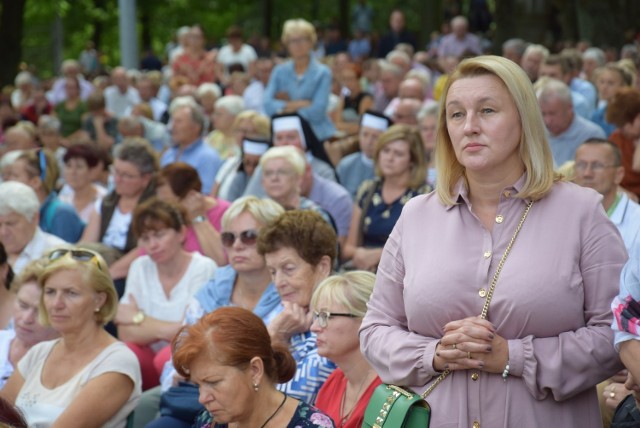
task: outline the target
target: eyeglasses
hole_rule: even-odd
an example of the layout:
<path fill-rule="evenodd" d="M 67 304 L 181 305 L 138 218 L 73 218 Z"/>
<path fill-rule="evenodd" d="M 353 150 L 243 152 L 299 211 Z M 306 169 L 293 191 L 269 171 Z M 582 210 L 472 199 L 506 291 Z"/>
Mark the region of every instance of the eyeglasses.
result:
<path fill-rule="evenodd" d="M 90 262 L 95 264 L 99 268 L 97 269 L 103 270 L 98 258 L 95 254 L 89 251 L 84 250 L 62 249 L 58 249 L 51 252 L 48 257 L 51 262 L 58 260 L 66 256 L 68 256 L 75 260 L 83 262 Z"/>
<path fill-rule="evenodd" d="M 296 173 L 292 170 L 285 170 L 280 169 L 276 170 L 263 170 L 263 175 L 265 178 L 282 177 L 286 177 L 294 175 Z"/>
<path fill-rule="evenodd" d="M 129 181 L 141 178 L 143 176 L 141 175 L 136 175 L 125 173 L 118 171 L 113 165 L 109 167 L 109 169 L 110 173 L 115 177 L 125 180 Z"/>
<path fill-rule="evenodd" d="M 221 233 L 221 241 L 223 246 L 228 248 L 232 247 L 238 238 L 240 239 L 241 243 L 245 245 L 252 246 L 256 244 L 258 236 L 258 231 L 253 229 L 243 231 L 238 234 L 231 232 L 225 232 Z"/>
<path fill-rule="evenodd" d="M 313 321 L 318 321 L 319 326 L 322 328 L 326 328 L 328 324 L 328 320 L 332 317 L 343 317 L 356 318 L 360 318 L 360 316 L 354 314 L 346 313 L 334 313 L 326 311 L 314 311 L 313 316 Z"/>
<path fill-rule="evenodd" d="M 607 168 L 618 167 L 618 165 L 606 165 L 597 161 L 589 163 L 580 161 L 574 164 L 574 169 L 577 171 L 584 172 L 589 168 L 595 172 L 600 172 Z"/>

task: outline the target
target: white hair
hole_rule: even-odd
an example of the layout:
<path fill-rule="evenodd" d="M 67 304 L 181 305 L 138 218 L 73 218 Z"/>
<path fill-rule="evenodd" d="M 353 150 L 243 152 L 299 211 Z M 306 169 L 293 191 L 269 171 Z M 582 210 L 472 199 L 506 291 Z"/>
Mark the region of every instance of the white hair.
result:
<path fill-rule="evenodd" d="M 30 72 L 26 71 L 21 71 L 23 72 L 18 73 L 15 79 L 14 83 L 16 87 L 25 84 L 33 83 L 33 78 Z"/>
<path fill-rule="evenodd" d="M 298 175 L 303 175 L 306 165 L 306 160 L 301 152 L 298 148 L 291 146 L 279 146 L 270 148 L 260 159 L 259 164 L 264 170 L 264 166 L 269 160 L 278 159 L 282 159 L 290 164 Z"/>
<path fill-rule="evenodd" d="M 215 102 L 215 108 L 222 108 L 226 110 L 231 115 L 235 116 L 244 110 L 244 101 L 242 97 L 235 95 L 230 95 L 222 97 Z"/>
<path fill-rule="evenodd" d="M 176 110 L 181 107 L 186 106 L 197 108 L 198 105 L 195 99 L 192 96 L 189 95 L 185 96 L 180 96 L 173 99 L 170 104 L 169 109 L 170 115 L 173 115 Z"/>
<path fill-rule="evenodd" d="M 400 60 L 407 65 L 411 65 L 411 59 L 409 55 L 405 52 L 400 50 L 395 49 L 395 50 L 390 51 L 387 55 L 385 59 L 390 62 L 393 62 L 393 60 L 398 59 Z"/>
<path fill-rule="evenodd" d="M 196 96 L 199 98 L 207 94 L 213 94 L 217 99 L 222 96 L 222 92 L 219 86 L 214 83 L 207 82 L 199 85 L 196 91 Z"/>
<path fill-rule="evenodd" d="M 585 50 L 582 56 L 583 61 L 586 59 L 595 59 L 599 66 L 603 66 L 606 62 L 606 58 L 603 50 L 596 47 L 592 47 Z"/>
<path fill-rule="evenodd" d="M 29 186 L 19 182 L 13 181 L 0 183 L 0 215 L 4 215 L 16 213 L 26 218 L 29 222 L 33 222 L 40 208 L 40 203 L 34 190 Z"/>

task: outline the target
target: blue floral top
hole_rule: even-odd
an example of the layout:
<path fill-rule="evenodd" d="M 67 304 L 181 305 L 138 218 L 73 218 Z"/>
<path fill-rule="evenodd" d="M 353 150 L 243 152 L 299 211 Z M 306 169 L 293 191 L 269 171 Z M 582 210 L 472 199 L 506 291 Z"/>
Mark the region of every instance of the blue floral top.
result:
<path fill-rule="evenodd" d="M 297 408 L 292 418 L 289 422 L 286 428 L 312 428 L 316 427 L 323 428 L 336 428 L 331 418 L 318 409 L 300 400 Z M 198 417 L 192 428 L 227 428 L 229 424 L 218 424 L 213 421 L 211 416 L 207 411 L 203 411 Z"/>

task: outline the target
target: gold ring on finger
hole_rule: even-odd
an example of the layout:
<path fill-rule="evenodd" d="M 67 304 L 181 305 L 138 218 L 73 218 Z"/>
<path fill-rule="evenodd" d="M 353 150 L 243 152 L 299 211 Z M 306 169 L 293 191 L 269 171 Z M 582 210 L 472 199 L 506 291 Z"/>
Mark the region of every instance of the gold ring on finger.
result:
<path fill-rule="evenodd" d="M 469 359 L 473 358 L 471 356 L 471 352 L 467 352 L 467 358 Z"/>
<path fill-rule="evenodd" d="M 453 350 L 457 349 L 457 343 L 456 345 L 455 343 L 451 345 L 452 349 L 455 349 Z"/>

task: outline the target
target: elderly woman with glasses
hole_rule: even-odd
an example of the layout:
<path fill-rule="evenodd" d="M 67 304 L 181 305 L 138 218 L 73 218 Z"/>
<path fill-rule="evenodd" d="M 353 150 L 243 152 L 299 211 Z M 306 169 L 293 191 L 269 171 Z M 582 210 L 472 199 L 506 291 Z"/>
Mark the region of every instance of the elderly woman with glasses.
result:
<path fill-rule="evenodd" d="M 32 347 L 19 362 L 16 369 L 0 393 L 1 397 L 16 405 L 25 414 L 29 426 L 58 427 L 79 426 L 124 427 L 128 415 L 135 406 L 140 394 L 140 372 L 135 355 L 124 345 L 104 330 L 103 325 L 116 315 L 117 295 L 105 262 L 99 255 L 91 251 L 76 249 L 57 249 L 50 252 L 48 264 L 37 280 L 43 294 L 40 300 L 40 320 L 43 325 L 52 327 L 60 333 L 60 339 L 42 342 Z"/>
<path fill-rule="evenodd" d="M 114 178 L 115 189 L 97 204 L 93 212 L 81 238 L 81 242 L 99 242 L 115 250 L 123 257 L 110 267 L 110 273 L 114 279 L 121 279 L 126 277 L 131 263 L 138 255 L 136 239 L 130 226 L 134 210 L 137 205 L 155 194 L 155 174 L 158 170 L 158 160 L 153 148 L 146 140 L 139 138 L 131 138 L 124 141 L 116 147 L 111 171 Z"/>
<path fill-rule="evenodd" d="M 229 261 L 229 265 L 218 268 L 213 276 L 194 296 L 187 307 L 184 320 L 184 324 L 193 324 L 206 314 L 220 307 L 227 306 L 237 306 L 252 310 L 268 324 L 281 310 L 280 299 L 265 263 L 264 257 L 258 253 L 256 244 L 260 230 L 275 221 L 284 211 L 278 204 L 270 200 L 250 196 L 239 199 L 231 205 L 222 218 L 221 242 L 224 247 Z M 190 427 L 194 419 L 203 408 L 198 403 L 197 391 L 192 385 L 182 382 L 170 361 L 162 372 L 162 386 L 163 394 L 160 408 L 162 417 L 153 422 L 149 427 Z M 143 426 L 155 417 L 158 409 L 154 408 L 152 394 L 159 394 L 157 389 L 146 393 L 139 409 L 136 410 L 134 426 Z M 189 395 L 191 406 L 176 408 L 177 403 L 169 398 L 179 393 Z"/>
<path fill-rule="evenodd" d="M 138 258 L 132 263 L 127 277 L 124 295 L 120 301 L 115 319 L 118 329 L 118 337 L 127 343 L 137 356 L 141 367 L 144 390 L 158 385 L 160 373 L 165 362 L 170 359 L 169 343 L 182 324 L 186 307 L 192 297 L 213 275 L 217 266 L 215 262 L 197 252 L 188 252 L 183 247 L 188 222 L 185 211 L 175 204 L 152 198 L 136 208 L 132 224 L 132 228 L 140 246 L 146 254 Z"/>
<path fill-rule="evenodd" d="M 329 377 L 320 389 L 315 405 L 330 416 L 338 428 L 360 428 L 363 422 L 365 409 L 375 389 L 381 382 L 375 371 L 361 353 L 358 332 L 367 309 L 366 305 L 373 290 L 376 275 L 365 271 L 352 271 L 339 275 L 331 276 L 319 284 L 311 299 L 314 320 L 310 330 L 317 335 L 318 354 L 335 362 L 338 367 Z"/>

